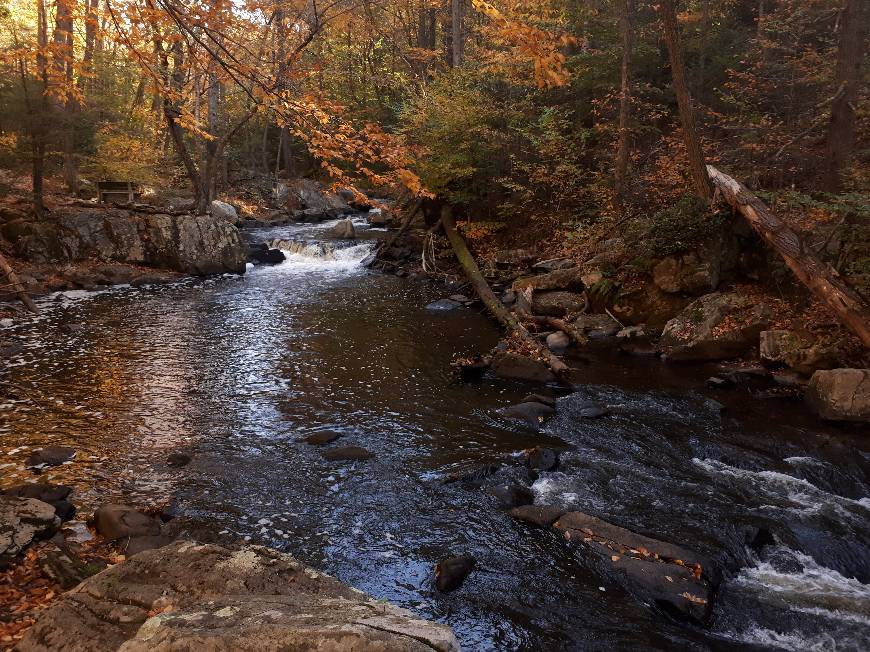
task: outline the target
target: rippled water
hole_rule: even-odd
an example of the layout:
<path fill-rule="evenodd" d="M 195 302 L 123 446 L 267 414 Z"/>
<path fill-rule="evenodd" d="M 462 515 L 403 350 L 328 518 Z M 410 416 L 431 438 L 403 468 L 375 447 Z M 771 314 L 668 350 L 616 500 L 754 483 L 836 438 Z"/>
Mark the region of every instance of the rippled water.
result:
<path fill-rule="evenodd" d="M 539 434 L 496 416 L 494 410 L 522 398 L 529 388 L 489 378 L 475 385 L 456 382 L 447 366 L 454 354 L 488 350 L 498 338 L 496 327 L 473 309 L 433 315 L 423 306 L 445 292 L 436 286 L 363 271 L 358 262 L 373 246 L 365 241 L 324 256 L 319 249 L 297 248 L 282 265 L 233 276 L 143 288 L 61 293 L 42 300 L 42 315 L 1 332 L 4 338 L 21 338 L 25 348 L 5 364 L 0 410 L 0 470 L 3 486 L 35 477 L 22 464 L 32 448 L 52 443 L 73 445 L 79 452 L 72 464 L 49 470 L 42 477 L 75 485 L 74 499 L 83 516 L 107 499 L 172 505 L 175 529 L 205 540 L 249 540 L 283 549 L 357 587 L 454 627 L 466 649 L 774 649 L 859 650 L 870 648 L 870 519 L 866 443 L 857 429 L 824 427 L 808 416 L 798 402 L 752 400 L 743 389 L 707 397 L 702 381 L 710 371 L 591 351 L 575 358 L 578 394 L 560 399 L 558 415 Z M 577 508 L 649 535 L 692 547 L 719 560 L 728 569 L 708 630 L 675 623 L 633 598 L 550 532 L 528 529 L 497 510 L 486 494 L 442 481 L 453 472 L 508 458 L 536 443 L 562 450 L 560 470 L 543 474 L 533 487 L 537 500 Z M 440 596 L 429 583 L 434 562 L 460 551 L 475 555 L 479 566 L 459 591 Z M 377 455 L 367 462 L 331 463 L 299 438 L 322 429 L 341 431 L 341 443 L 362 445 Z M 322 227 L 290 227 L 252 233 L 257 240 L 318 238 Z M 580 420 L 576 414 L 582 398 L 605 403 L 612 414 L 596 421 Z M 166 455 L 176 449 L 193 450 L 195 460 L 183 471 L 167 467 Z M 775 542 L 755 552 L 746 545 L 748 535 L 760 526 L 772 532 Z"/>

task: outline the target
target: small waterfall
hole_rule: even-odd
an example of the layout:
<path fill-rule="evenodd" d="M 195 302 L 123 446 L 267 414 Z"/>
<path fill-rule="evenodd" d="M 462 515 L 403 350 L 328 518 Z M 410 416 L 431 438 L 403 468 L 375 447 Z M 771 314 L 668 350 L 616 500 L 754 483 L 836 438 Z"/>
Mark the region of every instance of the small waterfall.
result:
<path fill-rule="evenodd" d="M 268 243 L 269 247 L 281 250 L 285 253 L 286 261 L 272 269 L 303 271 L 352 272 L 363 270 L 362 262 L 373 250 L 375 243 L 370 241 L 357 244 L 351 243 L 345 246 L 338 242 L 328 242 L 280 239 L 275 239 Z"/>

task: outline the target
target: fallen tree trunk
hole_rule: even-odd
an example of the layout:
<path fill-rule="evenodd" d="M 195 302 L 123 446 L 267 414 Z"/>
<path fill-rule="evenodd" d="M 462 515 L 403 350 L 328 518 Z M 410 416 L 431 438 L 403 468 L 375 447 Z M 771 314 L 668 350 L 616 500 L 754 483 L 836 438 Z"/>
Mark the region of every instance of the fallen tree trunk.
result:
<path fill-rule="evenodd" d="M 389 249 L 407 230 L 416 214 L 420 210 L 422 203 L 422 199 L 418 198 L 410 203 L 403 211 L 407 211 L 406 216 L 400 228 L 387 240 L 379 246 L 375 254 L 376 257 L 380 257 L 381 254 Z"/>
<path fill-rule="evenodd" d="M 561 360 L 537 341 L 511 312 L 507 310 L 489 286 L 461 235 L 457 232 L 450 205 L 444 205 L 441 210 L 441 224 L 457 258 L 471 285 L 488 310 L 508 332 L 516 336 L 534 349 L 558 377 L 567 372 L 568 368 Z"/>
<path fill-rule="evenodd" d="M 836 270 L 818 258 L 789 226 L 770 212 L 766 205 L 740 183 L 709 164 L 706 169 L 712 182 L 728 203 L 742 215 L 767 243 L 777 251 L 798 279 L 829 307 L 843 324 L 859 337 L 865 346 L 870 348 L 870 312 L 861 297 L 840 278 Z"/>
<path fill-rule="evenodd" d="M 2 254 L 0 254 L 0 270 L 4 273 L 15 292 L 18 297 L 29 311 L 36 314 L 40 311 L 27 293 L 24 287 L 10 265 Z"/>

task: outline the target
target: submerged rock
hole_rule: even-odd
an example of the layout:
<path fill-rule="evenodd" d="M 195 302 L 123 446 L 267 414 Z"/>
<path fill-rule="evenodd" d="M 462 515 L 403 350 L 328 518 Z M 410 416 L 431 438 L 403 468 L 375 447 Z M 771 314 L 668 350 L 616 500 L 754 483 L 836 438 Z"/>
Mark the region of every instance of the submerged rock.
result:
<path fill-rule="evenodd" d="M 718 581 L 718 572 L 707 559 L 684 547 L 647 537 L 580 512 L 569 512 L 558 519 L 553 526 L 570 542 L 578 544 L 591 554 L 603 572 L 622 585 L 642 601 L 652 603 L 671 616 L 684 617 L 703 623 L 711 613 L 714 584 Z"/>
<path fill-rule="evenodd" d="M 56 530 L 60 523 L 55 514 L 55 508 L 47 503 L 31 498 L 23 498 L 14 496 L 0 495 L 0 568 L 4 567 L 8 562 L 27 548 L 34 540 L 51 536 Z"/>
<path fill-rule="evenodd" d="M 327 430 L 326 431 L 322 431 L 311 434 L 303 438 L 304 442 L 314 445 L 321 445 L 333 442 L 334 441 L 341 437 L 341 433 L 333 431 Z"/>
<path fill-rule="evenodd" d="M 323 453 L 323 458 L 328 461 L 345 461 L 366 460 L 374 457 L 374 454 L 364 448 L 357 446 L 346 446 L 329 450 Z"/>
<path fill-rule="evenodd" d="M 540 471 L 552 471 L 559 465 L 559 457 L 557 452 L 552 449 L 544 447 L 537 446 L 523 451 L 525 465 L 532 469 Z"/>
<path fill-rule="evenodd" d="M 534 427 L 539 427 L 548 418 L 552 416 L 555 412 L 553 408 L 542 403 L 536 402 L 531 402 L 527 403 L 522 403 L 502 409 L 501 414 L 507 417 L 521 420 Z"/>
<path fill-rule="evenodd" d="M 75 449 L 69 447 L 59 446 L 49 446 L 33 452 L 26 460 L 25 466 L 29 468 L 39 468 L 49 466 L 58 466 L 70 461 L 75 457 L 76 453 Z"/>
<path fill-rule="evenodd" d="M 126 652 L 153 652 L 157 650 L 389 650 L 399 652 L 458 652 L 459 645 L 449 626 L 425 621 L 404 610 L 372 598 L 277 551 L 251 546 L 236 550 L 187 542 L 176 542 L 158 550 L 147 550 L 90 578 L 41 613 L 18 647 L 21 652 L 99 652 L 122 649 Z"/>
<path fill-rule="evenodd" d="M 440 299 L 426 305 L 426 309 L 432 311 L 450 311 L 462 307 L 462 304 L 450 299 Z"/>
<path fill-rule="evenodd" d="M 174 467 L 183 467 L 189 464 L 192 460 L 192 455 L 182 452 L 175 452 L 170 454 L 167 458 L 167 465 Z"/>
<path fill-rule="evenodd" d="M 844 368 L 839 369 L 816 371 L 811 378 L 805 394 L 806 401 L 819 416 L 826 420 L 845 421 L 870 422 L 870 369 L 854 369 Z"/>
<path fill-rule="evenodd" d="M 434 573 L 435 577 L 435 584 L 437 589 L 442 592 L 449 592 L 459 588 L 476 566 L 476 561 L 471 555 L 461 555 L 444 559 L 436 564 Z"/>
<path fill-rule="evenodd" d="M 500 377 L 535 382 L 546 383 L 555 381 L 555 377 L 551 370 L 542 362 L 511 352 L 500 352 L 492 358 L 491 368 L 496 375 Z"/>
<path fill-rule="evenodd" d="M 534 499 L 533 495 L 529 488 L 518 484 L 501 484 L 488 489 L 487 493 L 495 497 L 500 507 L 504 509 L 509 509 L 519 506 L 532 504 Z"/>

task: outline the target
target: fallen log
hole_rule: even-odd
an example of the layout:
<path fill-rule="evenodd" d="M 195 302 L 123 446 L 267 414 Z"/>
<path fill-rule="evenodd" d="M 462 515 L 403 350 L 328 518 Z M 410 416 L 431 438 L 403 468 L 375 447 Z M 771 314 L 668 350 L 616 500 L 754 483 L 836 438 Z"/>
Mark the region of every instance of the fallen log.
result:
<path fill-rule="evenodd" d="M 510 334 L 514 335 L 528 345 L 545 361 L 556 376 L 560 377 L 568 371 L 567 365 L 534 338 L 520 321 L 509 311 L 505 307 L 494 293 L 480 271 L 478 266 L 461 235 L 457 232 L 450 205 L 444 205 L 441 210 L 441 224 L 457 258 L 471 285 L 488 310 Z"/>
<path fill-rule="evenodd" d="M 32 300 L 12 268 L 2 254 L 0 254 L 0 270 L 4 273 L 19 299 L 30 312 L 37 314 L 39 311 L 36 305 Z"/>
<path fill-rule="evenodd" d="M 375 257 L 378 258 L 394 244 L 407 230 L 416 215 L 420 209 L 422 204 L 422 199 L 418 198 L 409 203 L 411 204 L 402 210 L 406 212 L 406 216 L 400 228 L 378 247 L 375 253 Z"/>
<path fill-rule="evenodd" d="M 770 212 L 766 205 L 739 182 L 710 165 L 706 165 L 708 174 L 718 193 L 750 223 L 753 228 L 784 260 L 787 265 L 803 284 L 829 307 L 843 324 L 859 337 L 865 347 L 870 348 L 870 311 L 860 296 L 841 279 L 835 269 L 818 258 L 813 252 L 787 224 Z"/>

